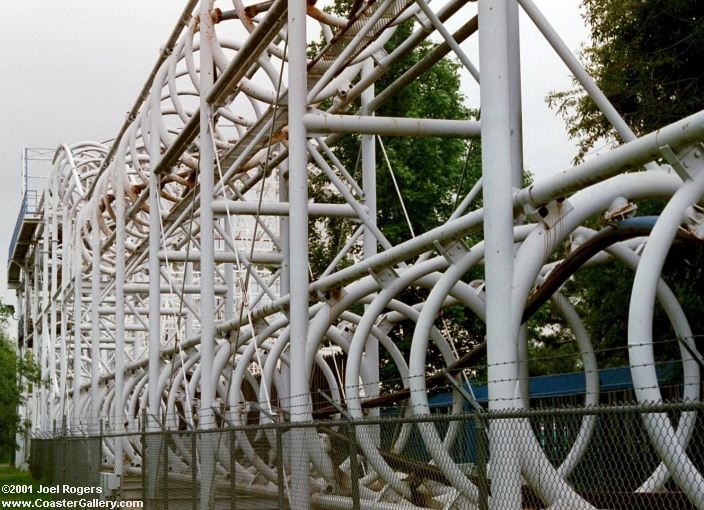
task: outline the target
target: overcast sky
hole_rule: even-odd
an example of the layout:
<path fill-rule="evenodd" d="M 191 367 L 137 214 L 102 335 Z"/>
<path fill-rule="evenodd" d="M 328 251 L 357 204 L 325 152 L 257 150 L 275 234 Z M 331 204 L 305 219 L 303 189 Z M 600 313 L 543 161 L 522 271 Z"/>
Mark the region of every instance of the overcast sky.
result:
<path fill-rule="evenodd" d="M 4 0 L 0 26 L 0 156 L 2 176 L 0 194 L 0 300 L 15 305 L 14 292 L 6 289 L 6 264 L 8 248 L 21 202 L 21 171 L 20 158 L 23 146 L 53 148 L 59 144 L 87 140 L 101 141 L 114 137 L 143 84 L 185 3 L 175 0 L 68 0 L 59 2 L 55 0 Z M 575 153 L 574 144 L 567 139 L 563 122 L 547 109 L 544 99 L 550 90 L 564 90 L 571 87 L 570 75 L 527 19 L 522 17 L 521 29 L 522 47 L 525 165 L 540 178 L 567 167 Z M 575 0 L 535 0 L 571 48 L 577 51 L 588 35 Z M 467 78 L 465 92 L 472 106 L 478 106 L 477 91 Z M 468 43 L 465 50 L 471 55 L 476 55 L 476 47 Z"/>

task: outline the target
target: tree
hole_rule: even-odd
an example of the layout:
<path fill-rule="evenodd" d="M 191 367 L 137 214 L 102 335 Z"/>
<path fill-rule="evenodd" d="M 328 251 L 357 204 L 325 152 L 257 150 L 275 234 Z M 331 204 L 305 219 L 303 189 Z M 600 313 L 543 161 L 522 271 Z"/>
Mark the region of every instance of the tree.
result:
<path fill-rule="evenodd" d="M 704 58 L 704 4 L 695 0 L 586 0 L 584 18 L 591 28 L 591 45 L 584 50 L 583 59 L 589 72 L 635 133 L 642 135 L 704 108 L 704 70 L 700 64 Z M 566 118 L 570 135 L 579 140 L 579 152 L 577 158 L 581 158 L 602 139 L 619 139 L 610 125 L 591 100 L 577 89 L 553 94 L 548 98 Z"/>
<path fill-rule="evenodd" d="M 591 28 L 592 44 L 582 53 L 585 64 L 599 86 L 637 135 L 642 135 L 704 108 L 704 68 L 700 65 L 704 58 L 704 3 L 693 0 L 586 0 L 584 17 Z M 597 347 L 604 350 L 601 366 L 626 363 L 627 357 L 624 347 L 627 330 L 628 304 L 633 275 L 632 271 L 614 263 L 578 273 L 569 287 Z M 672 247 L 662 276 L 673 288 L 699 341 L 704 330 L 704 316 L 701 312 L 704 302 L 701 291 L 704 287 L 704 251 L 701 246 L 689 243 Z M 549 101 L 565 118 L 571 136 L 579 140 L 578 161 L 604 140 L 621 141 L 591 100 L 577 89 L 550 95 Z M 662 356 L 671 359 L 678 344 L 662 310 L 655 310 L 654 336 Z M 639 205 L 639 214 L 658 214 L 663 206 L 662 202 L 649 201 Z"/>
<path fill-rule="evenodd" d="M 12 308 L 0 302 L 0 461 L 12 460 L 15 447 L 15 434 L 23 429 L 24 425 L 19 423 L 17 411 L 19 405 L 22 401 L 22 397 L 25 384 L 38 383 L 40 379 L 38 366 L 33 361 L 29 352 L 23 357 L 18 357 L 13 343 L 9 338 L 6 331 L 8 319 L 12 312 Z"/>
<path fill-rule="evenodd" d="M 13 347 L 3 334 L 0 338 L 0 461 L 4 461 L 8 459 L 14 449 L 14 438 L 16 418 L 16 409 L 19 402 L 19 395 L 16 378 L 16 355 Z"/>
<path fill-rule="evenodd" d="M 443 224 L 451 214 L 457 196 L 464 196 L 481 174 L 479 144 L 457 139 L 389 137 L 382 140 L 405 204 L 410 213 L 410 220 L 416 234 Z M 460 88 L 459 63 L 446 57 L 383 105 L 376 113 L 383 116 L 467 119 L 476 115 L 465 106 Z M 380 147 L 377 142 L 377 195 L 378 225 L 391 244 L 397 244 L 410 238 L 411 234 Z M 343 219 L 324 219 L 311 223 L 312 245 L 311 262 L 314 275 L 318 275 L 351 235 L 355 225 Z M 360 136 L 347 136 L 335 148 L 336 155 L 357 180 L 361 183 Z M 433 48 L 432 43 L 426 41 L 376 83 L 376 91 L 382 90 L 415 64 Z M 330 192 L 325 176 L 318 172 L 312 176 L 309 191 L 311 198 L 322 201 L 341 200 Z M 387 46 L 387 51 L 391 51 L 411 34 L 412 23 L 404 23 L 397 30 Z"/>

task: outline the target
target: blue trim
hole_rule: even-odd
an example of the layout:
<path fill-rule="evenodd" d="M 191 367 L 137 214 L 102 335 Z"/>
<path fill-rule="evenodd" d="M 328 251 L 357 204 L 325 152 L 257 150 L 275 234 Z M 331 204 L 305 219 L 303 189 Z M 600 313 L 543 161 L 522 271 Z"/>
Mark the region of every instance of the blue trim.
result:
<path fill-rule="evenodd" d="M 531 399 L 580 395 L 586 394 L 584 372 L 568 373 L 531 377 L 529 379 L 529 391 Z M 624 390 L 633 389 L 630 367 L 618 367 L 599 370 L 600 392 Z M 660 384 L 672 381 L 678 361 L 659 364 L 656 368 L 657 377 Z M 452 393 L 442 393 L 430 397 L 429 401 L 430 407 L 449 407 L 452 403 Z M 478 402 L 485 404 L 488 400 L 488 385 L 472 385 L 472 390 Z"/>

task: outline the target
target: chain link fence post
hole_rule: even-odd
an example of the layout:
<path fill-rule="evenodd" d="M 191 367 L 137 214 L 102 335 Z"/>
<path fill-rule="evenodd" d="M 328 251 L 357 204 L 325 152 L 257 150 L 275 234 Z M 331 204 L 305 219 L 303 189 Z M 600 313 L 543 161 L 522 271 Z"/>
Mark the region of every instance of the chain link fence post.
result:
<path fill-rule="evenodd" d="M 354 420 L 349 417 L 347 419 L 347 427 L 350 435 L 349 442 L 350 468 L 351 485 L 350 489 L 352 498 L 352 510 L 360 510 L 359 472 L 356 435 L 356 428 L 354 422 Z"/>
<path fill-rule="evenodd" d="M 229 432 L 230 465 L 230 510 L 236 510 L 237 506 L 236 499 L 236 460 L 236 435 L 235 430 L 231 428 Z"/>
<path fill-rule="evenodd" d="M 146 409 L 143 409 L 141 422 L 140 425 L 141 432 L 140 436 L 141 450 L 141 477 L 143 501 L 145 509 L 149 510 L 150 504 L 148 495 L 147 478 L 147 468 L 146 464 L 147 450 L 146 425 L 147 421 L 147 416 Z"/>
<path fill-rule="evenodd" d="M 534 433 L 537 448 L 529 452 L 533 462 L 544 458 L 556 468 L 535 473 L 524 484 L 521 497 L 525 508 L 538 508 L 558 500 L 567 507 L 581 508 L 585 501 L 597 508 L 692 508 L 701 502 L 703 491 L 692 484 L 704 462 L 704 403 L 698 401 L 649 404 L 626 404 L 598 407 L 523 409 L 496 413 L 477 406 L 472 414 L 354 419 L 342 410 L 339 417 L 328 422 L 293 424 L 272 417 L 272 424 L 225 428 L 221 431 L 208 431 L 202 442 L 218 433 L 218 446 L 231 448 L 220 456 L 223 475 L 229 454 L 230 482 L 223 477 L 217 479 L 216 507 L 233 509 L 257 506 L 289 510 L 291 503 L 287 476 L 290 430 L 325 433 L 333 443 L 332 458 L 335 478 L 330 477 L 317 488 L 321 504 L 344 502 L 349 510 L 369 508 L 376 504 L 395 503 L 397 497 L 378 485 L 364 487 L 364 452 L 356 436 L 357 429 L 363 441 L 379 423 L 387 427 L 379 453 L 398 473 L 404 473 L 409 492 L 399 506 L 409 503 L 421 507 L 458 504 L 461 493 L 451 494 L 441 486 L 452 486 L 440 462 L 432 462 L 432 449 L 447 441 L 448 462 L 455 462 L 477 491 L 471 508 L 489 510 L 491 493 L 502 490 L 501 459 L 490 458 L 491 429 L 498 423 L 521 422 L 522 428 L 511 426 L 507 429 L 516 431 L 515 444 L 522 444 Z M 142 453 L 142 494 L 144 506 L 153 509 L 189 507 L 188 497 L 192 498 L 192 510 L 208 510 L 200 504 L 198 450 L 198 432 L 176 430 L 148 431 L 147 414 L 139 419 L 139 428 L 129 439 L 130 449 L 134 444 L 135 467 Z M 52 431 L 36 433 L 31 442 L 31 468 L 36 477 L 51 483 L 84 486 L 99 484 L 99 474 L 107 465 L 102 442 L 113 439 L 109 421 L 100 420 L 93 436 L 81 431 L 71 433 L 64 420 L 52 424 Z M 667 482 L 662 491 L 649 480 L 646 491 L 639 488 L 661 470 L 662 461 L 649 441 L 670 441 L 674 436 L 666 419 L 692 427 L 683 447 L 687 452 L 679 457 L 678 474 L 686 483 Z M 543 502 L 535 488 L 559 483 L 552 502 Z M 644 418 L 652 416 L 662 418 L 656 430 L 649 435 Z M 132 500 L 138 498 L 136 478 L 130 478 L 126 491 Z M 433 427 L 440 440 L 423 438 L 422 433 Z M 252 437 L 251 450 L 243 456 L 242 442 Z M 586 426 L 595 428 L 589 444 L 584 441 Z M 488 469 L 493 460 L 500 475 L 493 478 Z M 250 451 L 259 457 L 261 464 L 250 463 Z M 404 426 L 404 444 L 394 442 Z M 192 488 L 190 497 L 188 493 L 189 466 Z M 266 465 L 267 479 L 259 474 Z"/>
<path fill-rule="evenodd" d="M 103 454 L 102 450 L 104 430 L 104 421 L 101 417 L 99 420 L 99 433 L 97 445 L 97 475 L 96 480 L 99 485 L 100 483 L 100 474 L 102 471 L 103 464 L 102 460 L 103 460 L 102 456 Z"/>
<path fill-rule="evenodd" d="M 276 462 L 278 486 L 278 503 L 279 509 L 284 509 L 286 501 L 285 490 L 284 459 L 283 452 L 283 424 L 277 423 L 275 428 L 276 436 Z"/>
<path fill-rule="evenodd" d="M 192 510 L 198 510 L 199 494 L 197 482 L 198 459 L 197 454 L 197 431 L 194 427 L 191 434 L 191 479 L 192 491 L 191 490 L 192 497 Z"/>
<path fill-rule="evenodd" d="M 478 498 L 479 496 L 478 506 L 479 510 L 488 510 L 488 490 L 487 467 L 488 447 L 486 418 L 482 412 L 475 412 L 475 434 L 476 462 L 478 485 Z"/>
<path fill-rule="evenodd" d="M 50 478 L 51 482 L 55 482 L 57 474 L 57 468 L 56 464 L 57 458 L 57 446 L 60 440 L 57 439 L 57 424 L 56 419 L 53 419 L 52 427 L 51 448 L 51 455 L 49 461 L 49 468 L 51 473 Z"/>
<path fill-rule="evenodd" d="M 163 443 L 162 454 L 163 458 L 162 469 L 162 483 L 163 485 L 162 490 L 164 506 L 162 507 L 166 510 L 169 510 L 169 484 L 168 480 L 169 472 L 169 454 L 168 456 L 169 448 L 168 444 L 169 442 L 169 433 L 164 424 L 163 437 Z"/>
<path fill-rule="evenodd" d="M 64 414 L 62 417 L 62 463 L 61 478 L 60 482 L 63 484 L 66 480 L 67 460 L 68 441 L 67 436 L 67 416 Z"/>

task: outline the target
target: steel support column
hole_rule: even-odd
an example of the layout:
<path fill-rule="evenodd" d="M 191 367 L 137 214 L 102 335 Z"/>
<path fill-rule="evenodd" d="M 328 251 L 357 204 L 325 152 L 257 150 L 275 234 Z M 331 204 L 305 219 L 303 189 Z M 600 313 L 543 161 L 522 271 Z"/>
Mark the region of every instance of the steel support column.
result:
<path fill-rule="evenodd" d="M 115 371 L 114 402 L 116 430 L 123 431 L 125 421 L 124 402 L 125 332 L 125 295 L 124 291 L 125 277 L 125 195 L 124 182 L 127 177 L 121 150 L 115 161 L 115 172 L 112 183 L 115 195 L 115 330 L 115 358 L 114 365 Z M 122 438 L 117 438 L 115 442 L 115 452 L 114 473 L 121 477 L 123 473 L 123 443 Z"/>
<path fill-rule="evenodd" d="M 99 432 L 98 424 L 100 419 L 99 400 L 100 350 L 100 319 L 99 315 L 100 299 L 100 251 L 101 241 L 99 223 L 99 209 L 96 205 L 91 222 L 91 294 L 92 298 L 91 305 L 91 384 L 89 414 L 89 431 L 94 434 Z"/>
<path fill-rule="evenodd" d="M 361 135 L 362 184 L 364 195 L 364 204 L 371 224 L 376 228 L 377 222 L 376 157 L 376 135 Z M 380 378 L 379 361 L 379 346 L 377 338 L 370 334 L 366 342 L 365 351 L 371 382 L 365 386 L 365 393 L 368 397 L 373 398 L 379 395 L 379 382 Z M 377 254 L 378 245 L 375 230 L 365 225 L 363 237 L 363 258 L 368 258 Z M 375 89 L 373 83 L 361 93 L 361 115 L 374 115 L 366 109 L 374 98 Z M 369 59 L 363 64 L 361 77 L 362 81 L 374 72 L 374 63 Z M 375 427 L 375 444 L 379 444 L 379 428 Z M 379 416 L 379 409 L 371 410 L 371 415 Z"/>
<path fill-rule="evenodd" d="M 213 409 L 215 394 L 213 367 L 215 344 L 215 303 L 214 284 L 215 272 L 214 249 L 214 224 L 212 207 L 214 188 L 214 138 L 211 107 L 206 98 L 212 89 L 214 81 L 214 70 L 212 49 L 214 34 L 213 22 L 211 12 L 213 4 L 212 0 L 203 0 L 200 4 L 199 12 L 200 48 L 200 72 L 199 76 L 200 98 L 199 176 L 200 182 L 200 253 L 201 315 L 200 374 L 201 404 L 199 410 L 199 427 L 205 429 L 213 428 L 215 424 Z M 206 434 L 200 437 L 199 446 L 201 466 L 200 503 L 202 509 L 212 508 L 213 487 L 215 464 L 215 446 L 212 441 L 215 436 Z"/>
<path fill-rule="evenodd" d="M 290 419 L 292 423 L 309 420 L 309 388 L 308 375 L 305 371 L 305 355 L 308 325 L 308 214 L 307 207 L 308 195 L 306 133 L 303 117 L 306 113 L 307 73 L 306 0 L 290 0 L 288 7 L 288 43 L 289 53 L 288 78 L 289 156 L 288 161 L 290 214 L 289 219 L 290 337 Z M 290 503 L 292 508 L 303 510 L 310 508 L 310 487 L 308 454 L 305 443 L 305 429 L 291 430 L 291 486 Z"/>
<path fill-rule="evenodd" d="M 512 120 L 510 94 L 509 3 L 514 0 L 480 0 L 479 5 L 479 36 L 480 52 L 482 123 L 482 156 L 484 191 L 484 230 L 486 250 L 485 265 L 486 294 L 487 359 L 488 367 L 489 405 L 491 409 L 515 408 L 518 404 L 516 388 L 517 375 L 517 332 L 507 317 L 511 317 L 512 284 L 514 259 L 513 244 L 513 219 L 512 186 L 514 179 L 512 148 L 515 142 L 511 130 Z M 521 503 L 520 468 L 517 449 L 513 446 L 513 438 L 500 421 L 490 427 L 495 431 L 501 426 L 501 433 L 491 433 L 491 479 L 495 481 L 491 502 L 491 509 L 519 509 Z"/>

